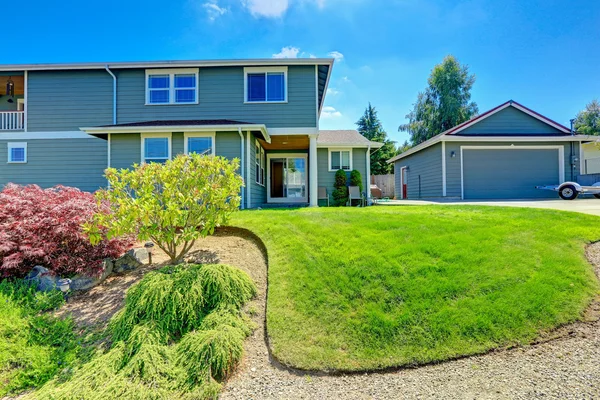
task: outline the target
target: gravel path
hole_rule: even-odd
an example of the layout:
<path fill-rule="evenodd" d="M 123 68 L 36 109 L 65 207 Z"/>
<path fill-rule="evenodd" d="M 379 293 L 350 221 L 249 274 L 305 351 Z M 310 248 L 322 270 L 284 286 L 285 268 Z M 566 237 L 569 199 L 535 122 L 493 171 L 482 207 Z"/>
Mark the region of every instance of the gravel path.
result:
<path fill-rule="evenodd" d="M 206 246 L 218 254 L 222 262 L 238 266 L 250 274 L 259 287 L 259 296 L 250 306 L 257 311 L 254 319 L 259 327 L 245 343 L 245 357 L 237 372 L 227 383 L 220 399 L 466 399 L 528 399 L 535 398 L 568 399 L 589 399 L 600 398 L 600 324 L 598 317 L 600 306 L 596 303 L 585 316 L 587 321 L 559 329 L 545 342 L 535 345 L 495 352 L 434 365 L 385 373 L 333 376 L 314 376 L 293 372 L 277 367 L 270 361 L 264 338 L 264 327 L 266 288 L 266 263 L 262 252 L 253 242 L 237 237 L 221 237 Z M 588 247 L 588 257 L 596 266 L 600 266 L 600 243 Z M 211 246 L 218 243 L 218 249 Z"/>

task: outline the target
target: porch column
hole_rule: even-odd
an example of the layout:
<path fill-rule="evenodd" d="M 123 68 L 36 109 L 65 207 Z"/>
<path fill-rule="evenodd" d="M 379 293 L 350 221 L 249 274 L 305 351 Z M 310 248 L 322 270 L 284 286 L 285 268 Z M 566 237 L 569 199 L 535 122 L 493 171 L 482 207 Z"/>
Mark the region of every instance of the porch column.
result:
<path fill-rule="evenodd" d="M 309 203 L 311 207 L 318 207 L 318 187 L 317 154 L 317 139 L 318 135 L 309 135 L 310 142 L 309 147 Z"/>

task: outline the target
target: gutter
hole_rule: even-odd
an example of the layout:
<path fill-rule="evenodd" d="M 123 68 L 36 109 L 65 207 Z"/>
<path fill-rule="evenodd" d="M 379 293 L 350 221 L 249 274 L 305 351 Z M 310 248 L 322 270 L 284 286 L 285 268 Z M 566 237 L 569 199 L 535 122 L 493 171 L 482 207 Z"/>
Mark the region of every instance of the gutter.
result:
<path fill-rule="evenodd" d="M 241 176 L 243 177 L 245 185 L 242 187 L 241 192 L 241 199 L 245 199 L 244 195 L 245 193 L 247 179 L 245 179 L 244 170 L 244 137 L 242 133 L 242 128 L 238 126 L 238 133 L 240 137 L 240 153 L 241 157 L 240 162 L 240 168 Z M 244 209 L 244 203 L 241 203 L 241 209 Z"/>
<path fill-rule="evenodd" d="M 113 125 L 117 125 L 117 79 L 113 72 L 110 70 L 108 65 L 109 64 L 105 65 L 105 70 L 112 76 L 113 80 Z"/>

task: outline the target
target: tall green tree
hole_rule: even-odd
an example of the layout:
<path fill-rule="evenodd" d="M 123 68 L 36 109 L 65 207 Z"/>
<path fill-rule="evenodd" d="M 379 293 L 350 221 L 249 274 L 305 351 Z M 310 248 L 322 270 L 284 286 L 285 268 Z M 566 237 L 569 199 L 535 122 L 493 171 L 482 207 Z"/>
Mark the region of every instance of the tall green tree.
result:
<path fill-rule="evenodd" d="M 600 104 L 597 100 L 593 100 L 586 105 L 585 109 L 579 112 L 576 117 L 574 123 L 574 128 L 579 134 L 592 135 L 600 135 Z"/>
<path fill-rule="evenodd" d="M 412 146 L 418 144 L 477 115 L 478 109 L 477 104 L 471 101 L 471 90 L 475 80 L 475 75 L 469 73 L 468 66 L 460 64 L 454 56 L 449 55 L 444 58 L 443 62 L 434 67 L 428 79 L 428 86 L 425 91 L 418 94 L 417 100 L 412 109 L 406 116 L 409 122 L 400 126 L 398 131 L 405 131 L 409 133 Z"/>
<path fill-rule="evenodd" d="M 383 147 L 376 150 L 372 150 L 370 158 L 371 162 L 371 174 L 376 175 L 383 175 L 391 173 L 393 166 L 385 162 L 397 154 L 397 152 L 393 141 L 389 140 L 380 120 L 379 120 L 376 109 L 369 103 L 362 117 L 356 123 L 358 127 L 358 132 L 370 141 L 384 143 Z"/>

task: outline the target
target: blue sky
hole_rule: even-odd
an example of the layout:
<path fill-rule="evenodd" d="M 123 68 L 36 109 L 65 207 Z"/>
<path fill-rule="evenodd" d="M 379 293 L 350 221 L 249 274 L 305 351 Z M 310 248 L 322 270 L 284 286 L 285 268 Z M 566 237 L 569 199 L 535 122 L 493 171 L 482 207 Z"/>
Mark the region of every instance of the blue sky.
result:
<path fill-rule="evenodd" d="M 304 57 L 337 57 L 321 123 L 322 128 L 352 128 L 369 101 L 378 109 L 385 128 L 392 139 L 401 142 L 408 134 L 396 132 L 419 92 L 424 89 L 430 70 L 448 54 L 453 54 L 478 77 L 471 94 L 482 112 L 511 98 L 566 125 L 573 116 L 591 100 L 600 96 L 600 1 L 525 1 L 341 0 L 109 0 L 101 2 L 28 0 L 26 9 L 16 7 L 13 18 L 4 18 L 4 50 L 0 55 L 0 63 L 237 58 L 260 58 L 281 55 Z"/>

